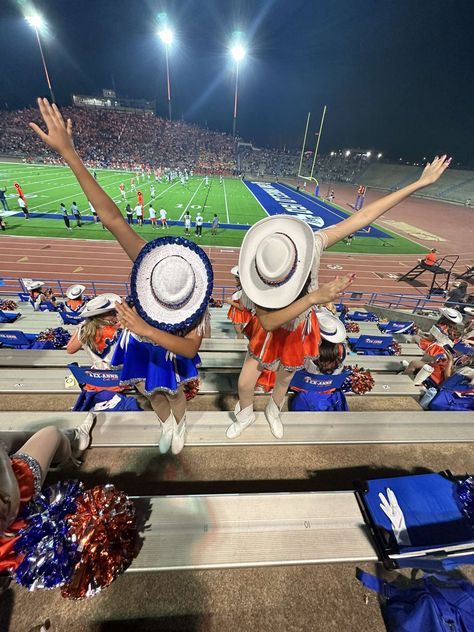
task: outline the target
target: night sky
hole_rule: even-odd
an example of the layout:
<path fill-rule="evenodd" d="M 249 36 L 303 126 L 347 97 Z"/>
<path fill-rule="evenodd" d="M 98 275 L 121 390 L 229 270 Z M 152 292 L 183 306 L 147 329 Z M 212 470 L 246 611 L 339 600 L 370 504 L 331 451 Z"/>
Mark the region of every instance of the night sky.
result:
<path fill-rule="evenodd" d="M 324 103 L 329 107 L 321 147 L 322 151 L 348 147 L 372 148 L 394 159 L 420 160 L 424 156 L 446 151 L 458 161 L 474 168 L 474 6 L 472 0 L 189 0 L 162 2 L 151 0 L 38 0 L 34 5 L 47 19 L 50 33 L 42 41 L 59 105 L 69 104 L 71 93 L 91 94 L 114 85 L 119 95 L 157 100 L 158 114 L 166 116 L 164 55 L 162 45 L 156 36 L 156 15 L 165 10 L 171 18 L 178 39 L 171 52 L 173 116 L 230 133 L 232 124 L 233 74 L 227 48 L 233 30 L 246 32 L 250 53 L 241 69 L 238 129 L 241 136 L 261 146 L 300 146 L 307 112 L 312 109 L 314 132 Z M 0 107 L 16 108 L 32 104 L 36 95 L 47 92 L 34 32 L 22 18 L 29 3 L 18 0 L 1 0 L 0 9 Z"/>

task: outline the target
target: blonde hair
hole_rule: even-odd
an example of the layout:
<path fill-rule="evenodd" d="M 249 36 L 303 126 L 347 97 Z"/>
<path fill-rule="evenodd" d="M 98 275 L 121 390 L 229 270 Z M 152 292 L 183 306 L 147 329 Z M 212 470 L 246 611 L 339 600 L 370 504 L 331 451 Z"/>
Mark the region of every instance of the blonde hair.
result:
<path fill-rule="evenodd" d="M 85 346 L 96 352 L 98 351 L 96 345 L 96 337 L 98 332 L 104 327 L 114 325 L 117 323 L 117 318 L 114 310 L 109 311 L 109 312 L 88 318 L 85 319 L 81 326 L 78 337 L 80 342 Z"/>

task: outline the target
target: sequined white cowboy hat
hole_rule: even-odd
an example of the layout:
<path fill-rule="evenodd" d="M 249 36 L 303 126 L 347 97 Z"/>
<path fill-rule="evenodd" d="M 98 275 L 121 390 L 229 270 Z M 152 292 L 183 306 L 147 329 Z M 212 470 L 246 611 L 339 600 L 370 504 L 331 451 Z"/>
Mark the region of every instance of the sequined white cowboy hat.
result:
<path fill-rule="evenodd" d="M 250 228 L 245 235 L 241 248 L 239 260 L 239 275 L 242 288 L 251 301 L 264 308 L 281 308 L 287 306 L 297 298 L 307 281 L 314 258 L 315 244 L 313 231 L 307 223 L 295 217 L 283 215 L 277 215 L 262 219 Z"/>
<path fill-rule="evenodd" d="M 144 246 L 134 264 L 131 277 L 131 294 L 134 306 L 141 317 L 150 324 L 164 331 L 173 332 L 186 329 L 199 321 L 207 308 L 213 287 L 213 273 L 210 261 L 204 251 L 194 243 L 181 237 L 168 236 L 153 240 Z"/>

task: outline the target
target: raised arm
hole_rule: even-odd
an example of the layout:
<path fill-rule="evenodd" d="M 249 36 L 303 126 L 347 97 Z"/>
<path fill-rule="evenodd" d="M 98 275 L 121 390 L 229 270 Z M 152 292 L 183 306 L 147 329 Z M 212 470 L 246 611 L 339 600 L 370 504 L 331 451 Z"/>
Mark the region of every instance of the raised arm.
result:
<path fill-rule="evenodd" d="M 51 106 L 47 99 L 38 98 L 37 102 L 44 122 L 49 133 L 44 132 L 39 126 L 34 123 L 29 124 L 42 140 L 62 156 L 75 175 L 85 195 L 95 208 L 102 223 L 110 230 L 132 261 L 136 259 L 140 251 L 146 242 L 140 237 L 135 232 L 126 222 L 115 203 L 105 192 L 85 167 L 76 151 L 73 144 L 72 121 L 68 118 L 66 123 L 55 103 Z"/>
<path fill-rule="evenodd" d="M 137 312 L 123 301 L 120 303 L 116 303 L 115 305 L 120 322 L 123 327 L 140 336 L 147 338 L 156 344 L 161 346 L 174 354 L 183 356 L 187 358 L 194 358 L 200 347 L 202 339 L 202 335 L 198 334 L 196 330 L 191 331 L 187 336 L 183 337 L 162 331 L 146 323 Z"/>
<path fill-rule="evenodd" d="M 273 331 L 302 314 L 308 309 L 318 304 L 324 304 L 329 303 L 340 297 L 345 289 L 353 282 L 356 274 L 352 274 L 342 277 L 337 277 L 332 281 L 319 287 L 318 289 L 298 299 L 285 308 L 273 310 L 269 310 L 259 307 L 256 308 L 256 314 L 262 327 L 266 331 Z"/>
<path fill-rule="evenodd" d="M 446 154 L 441 157 L 436 157 L 433 162 L 427 164 L 420 178 L 415 182 L 368 205 L 361 210 L 339 223 L 323 231 L 328 235 L 328 246 L 330 246 L 351 234 L 371 224 L 386 212 L 417 191 L 437 181 L 438 179 L 450 164 L 451 158 L 447 159 Z"/>

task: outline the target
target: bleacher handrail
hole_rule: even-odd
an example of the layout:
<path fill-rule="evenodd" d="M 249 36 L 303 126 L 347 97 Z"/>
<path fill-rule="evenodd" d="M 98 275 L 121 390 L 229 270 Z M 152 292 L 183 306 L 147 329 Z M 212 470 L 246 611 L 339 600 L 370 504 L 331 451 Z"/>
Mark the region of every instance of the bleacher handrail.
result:
<path fill-rule="evenodd" d="M 404 294 L 369 291 L 352 291 L 344 293 L 341 300 L 351 306 L 371 305 L 393 309 L 409 310 L 414 313 L 420 310 L 436 310 L 443 306 L 451 305 L 455 307 L 457 303 L 447 303 L 444 296 L 433 296 L 429 297 L 418 294 Z M 92 296 L 107 292 L 113 292 L 122 296 L 127 296 L 130 292 L 130 286 L 129 282 L 87 280 L 73 279 L 59 279 L 45 280 L 45 286 L 50 287 L 58 297 L 64 297 L 66 289 L 73 284 L 80 284 L 86 286 L 85 295 Z M 1 277 L 0 295 L 14 295 L 28 291 L 22 278 L 9 277 Z M 213 299 L 222 301 L 226 296 L 230 296 L 235 290 L 235 286 L 214 286 Z"/>

